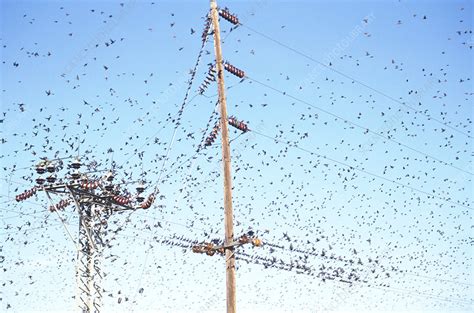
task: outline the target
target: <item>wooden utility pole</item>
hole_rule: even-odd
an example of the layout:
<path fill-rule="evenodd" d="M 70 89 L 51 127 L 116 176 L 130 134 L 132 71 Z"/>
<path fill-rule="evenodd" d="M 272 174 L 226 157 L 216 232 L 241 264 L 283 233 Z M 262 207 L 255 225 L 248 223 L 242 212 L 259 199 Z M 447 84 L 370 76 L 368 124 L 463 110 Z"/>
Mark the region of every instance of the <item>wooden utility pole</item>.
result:
<path fill-rule="evenodd" d="M 216 0 L 210 0 L 211 14 L 213 29 L 214 43 L 217 72 L 218 89 L 218 93 L 220 108 L 220 120 L 222 135 L 222 148 L 223 160 L 224 182 L 224 192 L 225 236 L 225 245 L 232 244 L 234 239 L 233 222 L 232 191 L 231 163 L 229 142 L 226 101 L 224 79 L 224 70 L 222 57 L 220 31 L 217 5 Z M 234 247 L 230 247 L 225 250 L 226 266 L 226 297 L 227 313 L 236 313 L 236 297 L 235 274 L 235 260 Z"/>

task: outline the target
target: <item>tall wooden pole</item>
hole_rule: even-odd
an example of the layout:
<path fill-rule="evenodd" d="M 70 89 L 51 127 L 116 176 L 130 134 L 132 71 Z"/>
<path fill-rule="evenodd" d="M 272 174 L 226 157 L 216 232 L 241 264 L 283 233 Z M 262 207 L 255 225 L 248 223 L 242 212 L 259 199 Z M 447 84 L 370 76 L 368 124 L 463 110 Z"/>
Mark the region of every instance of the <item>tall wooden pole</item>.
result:
<path fill-rule="evenodd" d="M 215 55 L 217 71 L 218 91 L 220 110 L 220 122 L 222 134 L 222 150 L 223 160 L 224 182 L 224 192 L 225 236 L 225 244 L 227 245 L 232 243 L 234 239 L 233 222 L 232 191 L 231 163 L 230 154 L 230 149 L 228 135 L 228 127 L 224 79 L 224 72 L 221 47 L 221 43 L 217 4 L 215 0 L 210 0 L 211 12 L 211 16 L 213 27 Z M 234 247 L 226 248 L 226 295 L 227 313 L 236 313 L 236 297 L 235 274 L 235 260 Z"/>

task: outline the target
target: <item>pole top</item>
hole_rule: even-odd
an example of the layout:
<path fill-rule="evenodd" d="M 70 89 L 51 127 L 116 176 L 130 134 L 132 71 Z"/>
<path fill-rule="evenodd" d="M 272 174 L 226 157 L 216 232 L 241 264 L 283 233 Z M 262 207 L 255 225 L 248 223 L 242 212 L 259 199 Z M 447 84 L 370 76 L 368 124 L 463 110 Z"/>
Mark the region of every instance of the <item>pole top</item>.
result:
<path fill-rule="evenodd" d="M 210 3 L 211 9 L 217 9 L 217 4 L 215 0 L 210 0 L 211 2 Z"/>

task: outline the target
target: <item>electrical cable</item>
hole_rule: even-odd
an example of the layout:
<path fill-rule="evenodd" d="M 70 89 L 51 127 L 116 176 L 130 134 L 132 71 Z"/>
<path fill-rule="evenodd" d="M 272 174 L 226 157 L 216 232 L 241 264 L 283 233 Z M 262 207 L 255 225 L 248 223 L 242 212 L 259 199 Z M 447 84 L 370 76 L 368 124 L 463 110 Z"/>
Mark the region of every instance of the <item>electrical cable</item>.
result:
<path fill-rule="evenodd" d="M 246 76 L 246 78 L 267 88 L 277 92 L 283 95 L 299 102 L 307 105 L 319 111 L 331 116 L 335 118 L 343 121 L 346 123 L 361 129 L 367 132 L 398 144 L 398 145 L 425 156 L 430 158 L 440 163 L 458 170 L 470 175 L 474 175 L 473 173 L 461 168 L 454 165 L 450 164 L 431 155 L 409 146 L 390 137 L 377 132 L 356 123 L 348 120 L 340 116 L 306 101 L 296 97 L 283 91 L 264 83 L 250 77 Z"/>
<path fill-rule="evenodd" d="M 264 38 L 265 38 L 293 52 L 338 74 L 384 97 L 417 113 L 425 116 L 428 120 L 432 120 L 458 133 L 468 137 L 469 138 L 473 138 L 470 134 L 462 131 L 457 128 L 450 125 L 441 120 L 438 119 L 405 103 L 373 87 L 372 87 L 365 83 L 328 65 L 282 42 L 267 35 L 248 26 L 244 24 L 238 24 L 245 28 Z"/>
<path fill-rule="evenodd" d="M 431 193 L 422 190 L 396 181 L 368 171 L 364 169 L 354 166 L 348 164 L 317 153 L 301 147 L 294 142 L 281 140 L 264 134 L 254 130 L 250 130 L 256 134 L 274 141 L 280 143 L 282 143 L 288 146 L 297 148 L 297 149 L 315 156 L 325 159 L 343 166 L 348 168 L 352 170 L 355 170 L 360 172 L 374 177 L 383 180 L 390 182 L 397 185 L 428 196 L 428 197 L 436 198 L 453 205 L 463 207 L 469 210 L 474 210 L 474 209 L 467 205 L 453 201 L 450 199 L 435 195 Z"/>

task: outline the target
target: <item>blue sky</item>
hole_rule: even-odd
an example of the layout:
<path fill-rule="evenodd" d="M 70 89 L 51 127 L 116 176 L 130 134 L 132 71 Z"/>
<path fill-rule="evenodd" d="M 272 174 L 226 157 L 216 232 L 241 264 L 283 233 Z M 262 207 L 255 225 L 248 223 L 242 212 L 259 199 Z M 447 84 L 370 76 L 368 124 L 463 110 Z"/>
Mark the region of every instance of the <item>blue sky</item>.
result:
<path fill-rule="evenodd" d="M 354 270 L 366 281 L 349 284 L 238 261 L 237 294 L 239 312 L 469 312 L 473 310 L 472 219 L 473 200 L 472 167 L 472 2 L 462 1 L 218 1 L 239 17 L 242 25 L 232 30 L 229 23 L 221 19 L 224 59 L 246 72 L 244 81 L 226 72 L 228 112 L 247 122 L 252 131 L 241 135 L 231 128 L 231 145 L 236 236 L 249 229 L 257 231 L 267 246 L 240 250 L 255 256 L 272 257 L 290 262 L 305 262 L 318 273 L 322 267 L 341 267 L 347 272 Z M 76 310 L 74 271 L 75 248 L 56 215 L 49 214 L 47 197 L 42 193 L 18 204 L 13 196 L 33 186 L 34 165 L 40 157 L 80 155 L 84 162 L 97 161 L 99 169 L 109 169 L 115 162 L 120 177 L 132 181 L 145 177 L 149 190 L 157 185 L 163 197 L 150 209 L 129 214 L 116 214 L 109 222 L 110 230 L 125 225 L 103 256 L 105 312 L 221 312 L 225 309 L 224 260 L 156 242 L 174 235 L 201 241 L 223 237 L 222 181 L 220 158 L 220 138 L 191 161 L 178 166 L 194 154 L 216 103 L 217 86 L 213 83 L 202 96 L 196 93 L 213 59 L 212 37 L 207 41 L 177 132 L 169 118 L 179 111 L 201 44 L 201 33 L 209 6 L 207 1 L 153 1 L 62 1 L 1 1 L 1 187 L 2 281 L 0 307 L 7 312 L 67 312 Z M 361 259 L 363 265 L 351 265 L 308 253 L 323 251 L 340 257 Z M 78 220 L 72 206 L 59 214 L 68 217 L 67 227 L 75 237 Z M 270 244 L 279 244 L 284 248 L 272 250 Z M 289 245 L 308 252 L 297 253 Z"/>

